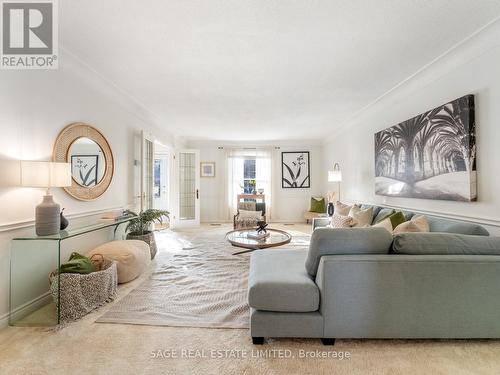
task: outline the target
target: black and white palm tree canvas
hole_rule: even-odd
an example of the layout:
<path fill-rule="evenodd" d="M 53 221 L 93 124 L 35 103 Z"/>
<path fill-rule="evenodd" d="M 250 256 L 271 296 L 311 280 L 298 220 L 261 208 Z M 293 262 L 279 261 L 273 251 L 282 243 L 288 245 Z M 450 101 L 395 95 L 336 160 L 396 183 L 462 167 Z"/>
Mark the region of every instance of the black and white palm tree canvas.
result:
<path fill-rule="evenodd" d="M 467 95 L 375 134 L 375 194 L 389 196 L 462 201 L 473 201 L 477 199 L 476 190 L 476 151 L 474 101 L 474 95 Z"/>
<path fill-rule="evenodd" d="M 282 188 L 310 188 L 310 166 L 309 151 L 301 151 L 299 152 L 282 152 Z"/>

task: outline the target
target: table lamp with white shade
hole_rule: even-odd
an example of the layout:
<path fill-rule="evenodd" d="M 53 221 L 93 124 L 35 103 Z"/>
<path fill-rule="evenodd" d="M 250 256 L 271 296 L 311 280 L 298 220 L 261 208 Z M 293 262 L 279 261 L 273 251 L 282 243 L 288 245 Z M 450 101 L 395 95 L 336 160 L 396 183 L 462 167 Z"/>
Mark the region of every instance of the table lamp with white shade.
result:
<path fill-rule="evenodd" d="M 50 192 L 50 187 L 64 187 L 71 186 L 72 182 L 71 169 L 71 164 L 67 163 L 40 161 L 21 161 L 21 166 L 20 170 L 21 174 L 20 178 L 21 186 L 28 187 L 43 188 L 47 189 L 42 202 L 36 207 L 35 222 L 36 234 L 40 236 L 57 234 L 60 230 L 60 208 L 59 204 L 55 203 Z"/>
<path fill-rule="evenodd" d="M 328 181 L 331 182 L 337 182 L 338 186 L 338 201 L 340 201 L 340 182 L 342 182 L 342 174 L 339 163 L 335 163 L 332 171 L 328 171 Z"/>

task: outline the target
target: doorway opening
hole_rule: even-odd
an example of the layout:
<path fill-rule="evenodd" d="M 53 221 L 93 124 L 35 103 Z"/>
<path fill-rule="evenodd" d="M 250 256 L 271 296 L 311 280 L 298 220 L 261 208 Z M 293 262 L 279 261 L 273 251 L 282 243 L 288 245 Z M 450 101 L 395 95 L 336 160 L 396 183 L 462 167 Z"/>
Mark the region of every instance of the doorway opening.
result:
<path fill-rule="evenodd" d="M 152 195 L 152 205 L 154 209 L 158 209 L 170 211 L 170 182 L 169 175 L 170 177 L 169 149 L 158 142 L 155 142 L 153 162 Z M 165 222 L 162 224 L 157 224 L 155 229 L 161 229 L 169 225 Z"/>

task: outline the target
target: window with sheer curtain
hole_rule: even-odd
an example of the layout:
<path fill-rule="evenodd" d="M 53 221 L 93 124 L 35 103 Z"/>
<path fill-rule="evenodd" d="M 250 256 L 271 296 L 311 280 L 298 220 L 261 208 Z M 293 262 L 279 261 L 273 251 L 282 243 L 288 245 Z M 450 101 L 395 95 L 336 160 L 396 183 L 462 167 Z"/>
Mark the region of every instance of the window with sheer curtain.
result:
<path fill-rule="evenodd" d="M 227 173 L 227 200 L 228 216 L 229 220 L 237 212 L 237 194 L 250 193 L 262 189 L 266 199 L 266 214 L 269 221 L 272 211 L 271 209 L 272 205 L 272 150 L 268 149 L 226 149 Z"/>

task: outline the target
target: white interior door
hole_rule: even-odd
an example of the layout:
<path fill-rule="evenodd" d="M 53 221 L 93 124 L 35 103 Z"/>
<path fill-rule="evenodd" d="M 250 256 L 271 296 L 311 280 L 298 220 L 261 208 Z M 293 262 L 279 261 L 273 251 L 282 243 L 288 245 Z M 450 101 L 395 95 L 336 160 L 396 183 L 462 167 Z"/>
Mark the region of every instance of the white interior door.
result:
<path fill-rule="evenodd" d="M 199 150 L 180 150 L 178 153 L 177 163 L 179 183 L 178 188 L 179 204 L 177 226 L 182 227 L 190 227 L 199 226 L 200 222 L 200 197 L 199 193 L 200 183 L 199 156 Z"/>

